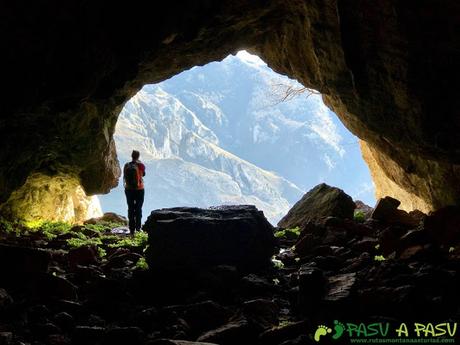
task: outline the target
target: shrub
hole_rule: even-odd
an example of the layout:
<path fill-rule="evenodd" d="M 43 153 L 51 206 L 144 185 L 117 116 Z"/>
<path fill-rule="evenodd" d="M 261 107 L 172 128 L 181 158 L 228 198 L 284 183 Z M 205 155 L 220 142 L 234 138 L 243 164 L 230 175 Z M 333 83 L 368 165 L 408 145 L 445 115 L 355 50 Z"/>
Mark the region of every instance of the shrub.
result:
<path fill-rule="evenodd" d="M 141 258 L 137 261 L 136 266 L 137 268 L 143 270 L 147 270 L 149 268 L 147 263 L 144 257 Z"/>
<path fill-rule="evenodd" d="M 300 234 L 300 228 L 298 227 L 294 227 L 296 228 L 286 229 L 275 232 L 274 236 L 278 238 L 282 238 L 293 239 L 297 238 Z"/>
<path fill-rule="evenodd" d="M 365 213 L 362 211 L 359 210 L 354 212 L 354 220 L 361 223 L 365 221 Z"/>

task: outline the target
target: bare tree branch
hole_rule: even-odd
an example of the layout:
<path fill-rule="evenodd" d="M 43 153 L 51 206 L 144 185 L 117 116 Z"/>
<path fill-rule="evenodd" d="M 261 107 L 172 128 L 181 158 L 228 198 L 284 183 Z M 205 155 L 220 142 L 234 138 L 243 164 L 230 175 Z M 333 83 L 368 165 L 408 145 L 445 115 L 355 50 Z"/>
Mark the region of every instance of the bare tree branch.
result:
<path fill-rule="evenodd" d="M 282 102 L 289 101 L 301 95 L 306 95 L 306 99 L 312 95 L 320 95 L 320 92 L 303 86 L 298 87 L 291 85 L 281 83 L 277 83 L 272 85 L 273 93 L 281 98 L 275 103 L 278 104 Z"/>

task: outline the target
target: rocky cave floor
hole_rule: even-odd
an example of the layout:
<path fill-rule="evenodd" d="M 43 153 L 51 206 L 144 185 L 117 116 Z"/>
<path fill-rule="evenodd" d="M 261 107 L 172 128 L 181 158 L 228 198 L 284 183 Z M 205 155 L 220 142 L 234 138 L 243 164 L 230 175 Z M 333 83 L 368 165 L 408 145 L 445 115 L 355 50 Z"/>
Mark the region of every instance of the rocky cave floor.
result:
<path fill-rule="evenodd" d="M 143 257 L 145 242 L 141 240 L 135 243 L 128 239 L 124 244 L 125 234 L 112 235 L 110 227 L 101 229 L 75 227 L 66 233 L 50 236 L 41 231 L 18 234 L 2 231 L 0 241 L 0 344 L 198 344 L 203 343 L 226 344 L 315 344 L 314 334 L 319 325 L 333 325 L 334 320 L 359 323 L 373 320 L 377 322 L 426 322 L 455 321 L 459 319 L 459 282 L 460 252 L 458 246 L 447 246 L 436 241 L 420 219 L 409 225 L 397 220 L 348 220 L 330 217 L 315 223 L 309 223 L 297 231 L 277 232 L 280 253 L 269 267 L 252 273 L 227 265 L 198 268 L 194 271 L 162 273 L 146 269 Z M 76 244 L 68 239 L 81 238 L 83 231 L 85 240 Z"/>

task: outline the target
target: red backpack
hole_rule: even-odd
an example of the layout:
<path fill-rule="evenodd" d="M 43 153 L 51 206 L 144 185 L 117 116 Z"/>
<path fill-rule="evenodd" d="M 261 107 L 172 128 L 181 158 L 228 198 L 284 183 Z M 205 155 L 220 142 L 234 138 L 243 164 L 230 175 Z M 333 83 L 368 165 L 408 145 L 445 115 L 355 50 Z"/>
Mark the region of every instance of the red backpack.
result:
<path fill-rule="evenodd" d="M 125 188 L 130 189 L 138 189 L 140 184 L 139 168 L 137 163 L 135 162 L 129 162 L 125 168 L 124 170 L 124 174 Z"/>

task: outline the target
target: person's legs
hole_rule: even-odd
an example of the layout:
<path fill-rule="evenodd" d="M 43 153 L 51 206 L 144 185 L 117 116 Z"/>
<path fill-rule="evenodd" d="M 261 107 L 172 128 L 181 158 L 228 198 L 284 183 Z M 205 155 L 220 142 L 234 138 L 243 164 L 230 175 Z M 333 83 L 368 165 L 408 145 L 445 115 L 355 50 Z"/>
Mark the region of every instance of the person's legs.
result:
<path fill-rule="evenodd" d="M 132 193 L 136 191 L 130 190 L 125 190 L 125 193 L 128 206 L 128 221 L 130 233 L 134 233 L 135 227 L 135 195 Z"/>
<path fill-rule="evenodd" d="M 136 223 L 135 230 L 140 231 L 142 223 L 142 208 L 144 200 L 144 191 L 143 189 L 141 190 L 137 190 L 136 193 L 136 200 L 135 217 L 136 221 L 134 222 Z"/>

